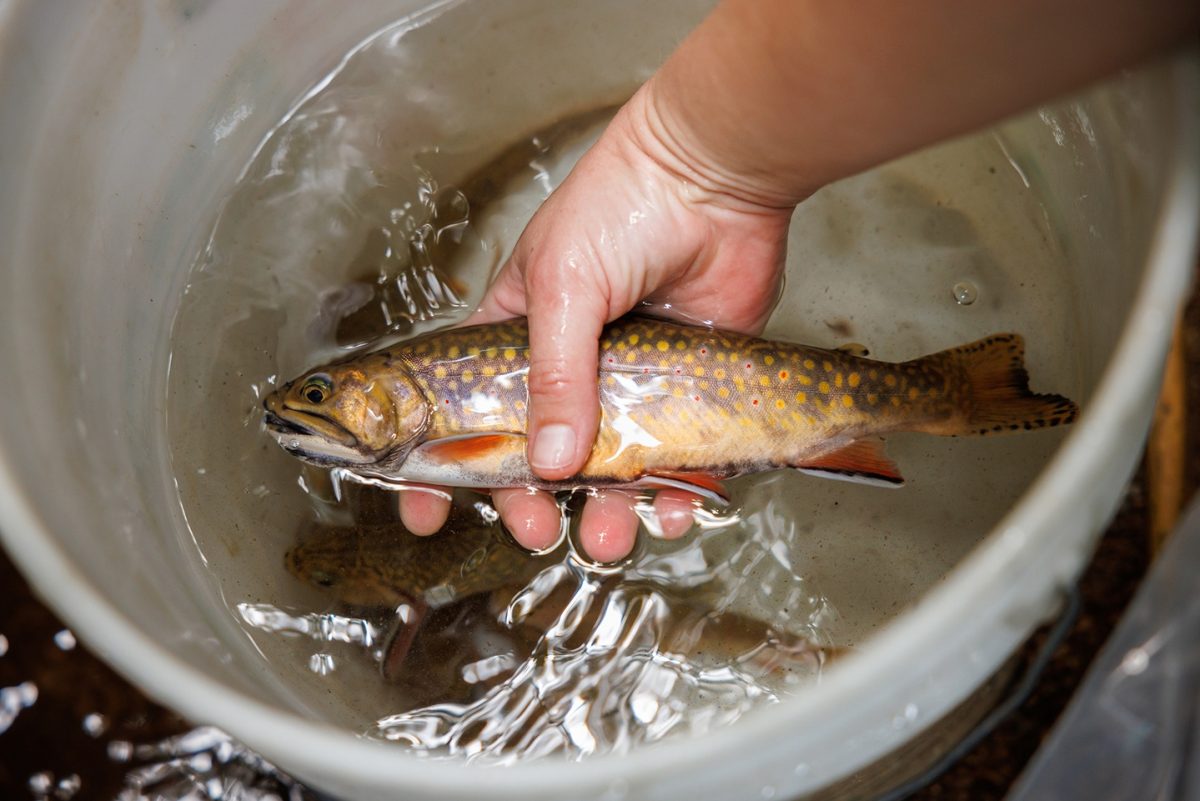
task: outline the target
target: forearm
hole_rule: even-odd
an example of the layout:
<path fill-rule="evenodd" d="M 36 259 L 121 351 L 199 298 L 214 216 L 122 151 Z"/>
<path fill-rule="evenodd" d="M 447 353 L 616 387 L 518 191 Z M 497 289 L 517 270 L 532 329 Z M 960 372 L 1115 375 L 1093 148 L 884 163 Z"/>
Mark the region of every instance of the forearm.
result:
<path fill-rule="evenodd" d="M 725 0 L 685 41 L 642 93 L 643 112 L 670 154 L 687 155 L 689 177 L 707 187 L 778 206 L 796 202 L 824 184 L 944 138 L 973 129 L 1087 83 L 1195 34 L 1200 20 L 1200 3 L 1172 0 L 920 0 L 906 4 L 893 0 Z"/>

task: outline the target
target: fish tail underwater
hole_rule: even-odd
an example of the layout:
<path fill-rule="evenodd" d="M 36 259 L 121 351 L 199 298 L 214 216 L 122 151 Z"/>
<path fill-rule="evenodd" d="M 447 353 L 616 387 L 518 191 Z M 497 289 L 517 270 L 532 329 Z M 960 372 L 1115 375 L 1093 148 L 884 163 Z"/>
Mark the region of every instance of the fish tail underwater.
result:
<path fill-rule="evenodd" d="M 1026 431 L 1068 424 L 1074 421 L 1079 411 L 1075 403 L 1061 395 L 1033 393 L 1029 387 L 1029 378 L 1024 363 L 1024 342 L 1020 335 L 1008 333 L 995 335 L 924 357 L 916 362 L 923 369 L 929 369 L 960 378 L 964 393 L 959 404 L 961 413 L 948 419 L 931 423 L 921 429 L 926 433 L 950 436 L 985 435 L 1015 431 Z"/>

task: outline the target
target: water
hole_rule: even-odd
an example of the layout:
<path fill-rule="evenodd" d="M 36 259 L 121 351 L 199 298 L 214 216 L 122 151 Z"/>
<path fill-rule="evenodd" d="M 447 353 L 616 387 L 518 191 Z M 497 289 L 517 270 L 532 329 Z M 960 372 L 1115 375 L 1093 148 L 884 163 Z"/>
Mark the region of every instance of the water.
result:
<path fill-rule="evenodd" d="M 909 482 L 895 493 L 781 472 L 734 481 L 735 506 L 673 544 L 644 535 L 634 556 L 617 568 L 589 564 L 570 536 L 515 585 L 431 603 L 422 629 L 392 681 L 381 675 L 397 630 L 397 605 L 351 603 L 286 571 L 283 555 L 300 540 L 337 526 L 395 523 L 394 499 L 379 490 L 346 485 L 287 456 L 260 431 L 262 396 L 282 380 L 379 337 L 404 338 L 460 319 L 479 297 L 531 213 L 600 132 L 613 107 L 652 67 L 654 62 L 617 64 L 609 87 L 550 118 L 527 103 L 522 121 L 494 127 L 475 97 L 433 90 L 420 74 L 438 23 L 421 32 L 387 32 L 357 52 L 280 124 L 252 159 L 199 254 L 173 332 L 168 411 L 176 481 L 201 568 L 254 646 L 282 701 L 307 714 L 432 755 L 503 761 L 550 754 L 573 758 L 633 748 L 644 741 L 731 724 L 756 707 L 813 686 L 826 666 L 812 648 L 854 646 L 920 597 L 981 539 L 1035 476 L 1062 436 L 1057 432 L 976 441 L 896 435 L 887 446 Z M 900 361 L 1006 329 L 1026 335 L 1034 388 L 1079 397 L 1081 382 L 1071 354 L 1076 322 L 1070 287 L 1042 208 L 993 134 L 980 134 L 920 154 L 823 190 L 798 211 L 791 231 L 786 292 L 767 335 L 827 347 L 859 342 L 876 358 Z M 484 496 L 460 492 L 460 528 L 508 548 Z M 462 559 L 440 566 L 448 577 L 473 570 Z M 497 140 L 495 130 L 525 131 Z"/>

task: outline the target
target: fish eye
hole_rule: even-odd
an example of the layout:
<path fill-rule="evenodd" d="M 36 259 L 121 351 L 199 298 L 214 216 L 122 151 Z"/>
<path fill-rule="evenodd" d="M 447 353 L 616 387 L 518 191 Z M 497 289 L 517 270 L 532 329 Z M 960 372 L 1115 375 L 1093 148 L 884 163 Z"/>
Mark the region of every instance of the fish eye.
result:
<path fill-rule="evenodd" d="M 315 404 L 319 404 L 325 401 L 332 393 L 333 388 L 332 383 L 328 376 L 322 374 L 318 374 L 307 379 L 301 388 L 300 393 L 303 398 L 310 403 Z"/>
<path fill-rule="evenodd" d="M 336 583 L 334 576 L 322 571 L 314 571 L 311 575 L 312 580 L 321 587 L 330 588 Z"/>

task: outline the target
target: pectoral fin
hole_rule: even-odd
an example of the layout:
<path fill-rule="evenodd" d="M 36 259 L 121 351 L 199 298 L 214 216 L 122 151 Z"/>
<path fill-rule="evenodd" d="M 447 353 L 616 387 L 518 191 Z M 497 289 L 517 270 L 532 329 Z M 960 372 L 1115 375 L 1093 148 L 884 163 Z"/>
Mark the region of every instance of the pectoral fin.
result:
<path fill-rule="evenodd" d="M 486 458 L 504 456 L 515 450 L 522 454 L 526 446 L 526 437 L 520 434 L 506 433 L 490 433 L 485 434 L 458 436 L 433 440 L 420 446 L 421 451 L 430 461 L 453 462 L 468 462 Z"/>
<path fill-rule="evenodd" d="M 729 502 L 729 493 L 724 484 L 712 474 L 699 472 L 663 472 L 643 476 L 634 483 L 634 487 L 650 489 L 664 489 L 669 488 L 678 489 L 693 493 L 721 506 L 726 506 Z"/>
<path fill-rule="evenodd" d="M 855 441 L 844 447 L 792 466 L 804 473 L 816 476 L 872 485 L 896 488 L 904 484 L 904 479 L 895 463 L 885 454 L 882 439 L 866 439 Z"/>

